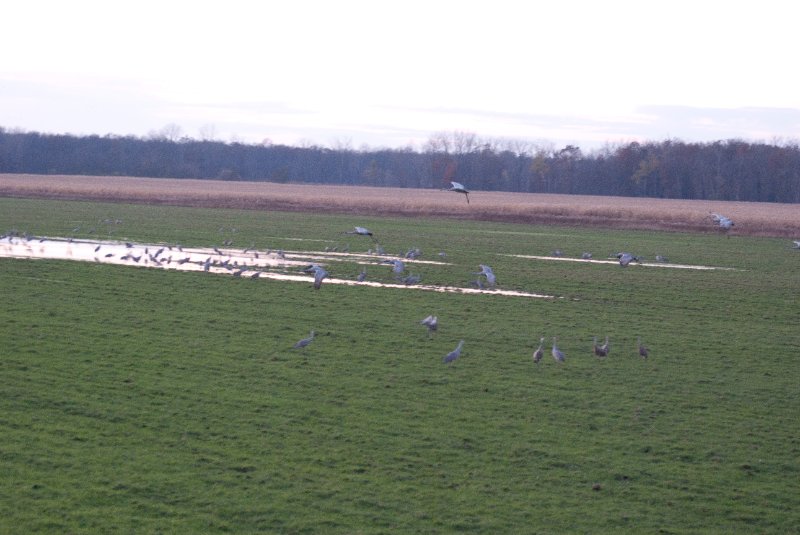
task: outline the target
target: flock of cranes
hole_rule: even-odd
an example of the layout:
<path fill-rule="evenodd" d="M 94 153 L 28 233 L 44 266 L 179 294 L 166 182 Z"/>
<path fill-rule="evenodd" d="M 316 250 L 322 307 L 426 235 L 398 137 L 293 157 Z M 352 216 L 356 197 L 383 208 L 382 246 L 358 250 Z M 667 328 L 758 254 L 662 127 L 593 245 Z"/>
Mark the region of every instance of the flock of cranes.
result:
<path fill-rule="evenodd" d="M 391 265 L 396 280 L 411 284 L 417 283 L 422 279 L 417 275 L 404 276 L 406 265 L 404 261 L 398 258 L 382 260 L 382 264 Z M 479 278 L 473 283 L 482 289 L 486 287 L 495 288 L 498 279 L 491 267 L 485 264 L 479 264 L 480 271 L 473 273 Z M 319 264 L 311 264 L 301 271 L 314 275 L 313 288 L 319 290 L 324 279 L 329 276 L 328 271 Z M 592 343 L 592 353 L 599 358 L 609 357 L 610 345 L 608 335 L 602 345 L 598 344 L 596 335 Z M 736 224 L 729 218 L 719 213 L 709 213 L 712 219 L 722 231 L 728 231 Z M 433 336 L 439 327 L 438 316 L 430 315 L 418 322 L 427 328 L 429 336 Z M 627 252 L 619 252 L 614 255 L 622 267 L 626 267 L 632 262 L 642 262 L 640 257 Z M 554 360 L 559 363 L 565 362 L 567 355 L 557 346 L 557 337 L 553 336 L 550 352 Z M 443 357 L 443 362 L 450 364 L 460 357 L 465 342 L 462 338 L 454 350 Z M 370 238 L 377 243 L 374 233 L 365 227 L 356 226 L 342 234 L 365 236 Z M 451 182 L 451 187 L 447 190 L 463 194 L 469 205 L 469 190 L 460 182 Z M 545 338 L 541 337 L 539 343 L 532 356 L 534 363 L 539 364 L 543 358 Z M 315 331 L 311 330 L 309 337 L 301 339 L 292 346 L 296 349 L 302 349 L 312 343 L 315 337 Z M 645 359 L 649 357 L 649 349 L 642 343 L 641 338 L 637 336 L 637 347 L 638 355 Z M 146 252 L 153 261 L 160 262 L 159 257 L 165 252 L 163 247 L 153 253 Z M 418 249 L 412 249 L 407 253 L 406 258 L 417 258 L 422 252 Z M 357 277 L 358 282 L 364 281 L 368 275 L 364 267 Z M 0 239 L 21 236 L 18 232 L 12 231 L 0 237 Z M 800 240 L 793 240 L 792 248 L 800 250 Z M 204 270 L 208 270 L 211 264 L 210 258 L 204 262 Z M 583 252 L 582 259 L 592 259 L 591 253 Z M 660 262 L 668 262 L 666 258 L 660 255 L 655 259 Z M 561 250 L 552 253 L 557 257 L 562 255 Z M 95 254 L 100 250 L 101 244 L 94 249 Z M 132 248 L 132 244 L 126 242 L 126 247 Z M 24 235 L 26 239 L 30 240 L 32 236 Z M 217 253 L 221 254 L 218 248 L 213 248 Z M 444 258 L 444 252 L 439 254 Z M 138 262 L 139 258 L 132 258 Z"/>

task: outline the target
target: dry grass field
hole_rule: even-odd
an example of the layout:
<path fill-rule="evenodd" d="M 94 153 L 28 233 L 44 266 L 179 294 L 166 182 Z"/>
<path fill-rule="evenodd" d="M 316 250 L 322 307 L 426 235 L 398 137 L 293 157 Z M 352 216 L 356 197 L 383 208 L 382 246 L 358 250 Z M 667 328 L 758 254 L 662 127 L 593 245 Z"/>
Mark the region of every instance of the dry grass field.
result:
<path fill-rule="evenodd" d="M 736 222 L 732 234 L 757 236 L 800 237 L 800 205 L 792 204 L 687 200 L 473 191 L 468 205 L 463 196 L 442 190 L 329 185 L 283 184 L 264 182 L 237 182 L 205 180 L 49 175 L 0 174 L 0 196 L 178 205 L 184 206 L 286 211 L 311 211 L 321 213 L 357 213 L 363 215 L 414 216 L 526 223 L 701 232 L 717 232 L 709 216 L 710 212 L 721 212 Z"/>

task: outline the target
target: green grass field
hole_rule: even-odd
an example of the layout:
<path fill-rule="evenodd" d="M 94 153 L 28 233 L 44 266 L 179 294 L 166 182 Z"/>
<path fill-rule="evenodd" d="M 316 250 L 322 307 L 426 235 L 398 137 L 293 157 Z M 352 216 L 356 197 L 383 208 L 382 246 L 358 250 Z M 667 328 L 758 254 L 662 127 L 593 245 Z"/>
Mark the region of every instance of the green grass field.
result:
<path fill-rule="evenodd" d="M 800 252 L 789 249 L 789 240 L 466 222 L 0 199 L 0 233 L 13 229 L 38 235 L 92 237 L 212 247 L 230 238 L 235 246 L 309 251 L 348 244 L 352 252 L 373 246 L 369 240 L 340 234 L 358 224 L 370 228 L 390 253 L 418 246 L 432 260 L 443 250 L 450 265 L 415 268 L 427 283 L 467 286 L 481 262 L 493 266 L 501 287 L 560 296 L 552 300 L 326 285 L 318 292 L 304 284 L 74 262 L 0 259 L 0 434 L 0 533 L 214 533 L 221 532 L 310 533 L 800 533 Z M 736 270 L 704 271 L 530 260 L 508 254 L 547 255 L 556 248 L 573 257 L 590 250 L 597 258 L 622 250 L 679 263 L 728 267 Z M 530 358 L 540 338 L 557 336 L 568 360 L 559 366 L 548 354 L 537 367 Z M 592 336 L 611 337 L 611 356 L 601 361 L 591 355 Z M 333 276 L 353 279 L 362 267 L 346 261 L 329 266 Z M 431 338 L 419 321 L 429 314 L 439 315 L 440 328 Z M 462 357 L 449 367 L 441 358 L 464 338 Z M 389 266 L 368 266 L 371 280 L 392 280 Z M 318 336 L 304 351 L 290 348 L 314 328 Z M 635 354 L 638 335 L 651 348 L 648 361 Z"/>

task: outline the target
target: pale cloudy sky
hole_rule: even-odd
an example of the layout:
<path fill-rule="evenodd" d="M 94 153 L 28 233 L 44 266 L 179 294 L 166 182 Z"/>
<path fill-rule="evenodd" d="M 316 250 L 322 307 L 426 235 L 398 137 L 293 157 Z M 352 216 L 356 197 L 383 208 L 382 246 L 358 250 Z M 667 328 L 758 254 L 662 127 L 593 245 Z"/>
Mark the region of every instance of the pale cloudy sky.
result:
<path fill-rule="evenodd" d="M 622 141 L 676 139 L 700 141 L 735 138 L 770 142 L 800 139 L 800 71 L 797 66 L 799 4 L 783 0 L 740 1 L 736 0 L 604 0 L 539 1 L 405 0 L 156 1 L 28 0 L 4 4 L 0 25 L 0 123 L 2 127 L 52 133 L 146 135 L 173 123 L 189 138 L 211 134 L 218 140 L 361 147 L 422 147 L 434 132 L 464 131 L 488 138 L 504 138 L 561 146 L 574 143 L 587 150 Z"/>

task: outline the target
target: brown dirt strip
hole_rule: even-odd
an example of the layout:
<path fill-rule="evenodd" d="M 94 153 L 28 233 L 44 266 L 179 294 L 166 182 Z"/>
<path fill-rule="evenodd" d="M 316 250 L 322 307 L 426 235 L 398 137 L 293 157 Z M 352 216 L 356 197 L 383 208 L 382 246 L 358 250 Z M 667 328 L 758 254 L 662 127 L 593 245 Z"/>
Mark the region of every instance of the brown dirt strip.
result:
<path fill-rule="evenodd" d="M 477 191 L 471 192 L 469 205 L 462 195 L 435 189 L 383 188 L 359 186 L 289 184 L 232 181 L 51 175 L 0 174 L 0 196 L 7 197 L 75 200 L 275 211 L 291 211 L 381 216 L 424 217 L 586 227 L 694 232 L 719 232 L 710 217 L 711 212 L 721 213 L 736 221 L 731 235 L 800 237 L 800 205 L 795 204 L 663 199 Z"/>

